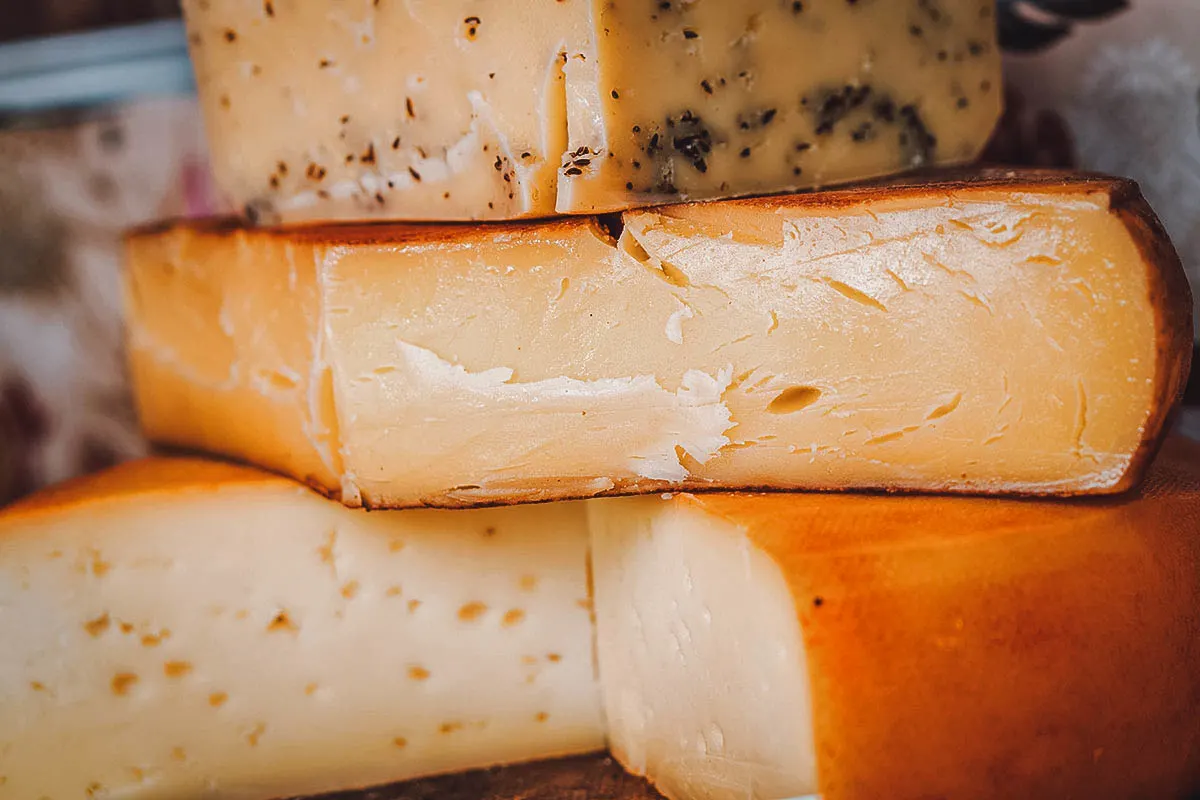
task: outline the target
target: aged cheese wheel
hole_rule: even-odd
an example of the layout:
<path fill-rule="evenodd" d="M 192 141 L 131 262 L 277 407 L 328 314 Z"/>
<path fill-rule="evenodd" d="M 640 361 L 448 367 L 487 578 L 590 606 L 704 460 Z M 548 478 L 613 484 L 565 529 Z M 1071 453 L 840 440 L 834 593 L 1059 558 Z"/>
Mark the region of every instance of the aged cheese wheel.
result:
<path fill-rule="evenodd" d="M 376 0 L 183 0 L 195 68 L 218 180 L 232 199 L 260 217 L 291 222 L 336 219 L 496 219 L 613 210 L 655 203 L 780 191 L 888 174 L 916 166 L 970 162 L 982 149 L 998 116 L 1002 88 L 992 0 L 849 2 L 582 0 Z"/>
<path fill-rule="evenodd" d="M 387 507 L 487 505 L 681 489 L 877 489 L 1078 494 L 1125 490 L 1143 473 L 1186 375 L 1191 352 L 1190 298 L 1178 259 L 1152 213 L 1127 181 L 1066 174 L 986 172 L 963 178 L 629 212 L 616 220 L 579 219 L 480 227 L 393 225 L 262 230 L 205 223 L 144 231 L 130 240 L 128 276 L 132 375 L 143 426 L 158 443 L 221 453 L 295 476 L 353 505 Z"/>
<path fill-rule="evenodd" d="M 148 460 L 45 493 L 0 514 L 0 798 L 7 800 L 102 798 L 239 798 L 257 800 L 374 784 L 495 764 L 599 750 L 604 743 L 589 620 L 584 509 L 575 503 L 513 509 L 375 514 L 346 509 L 284 479 L 238 467 L 188 460 Z"/>
<path fill-rule="evenodd" d="M 951 798 L 1184 798 L 1200 792 L 1200 445 L 1171 441 L 1142 490 L 1121 499 L 1030 501 L 979 498 L 716 494 L 592 501 L 590 507 L 599 658 L 611 745 L 617 758 L 672 798 L 786 798 L 818 792 L 824 800 Z"/>

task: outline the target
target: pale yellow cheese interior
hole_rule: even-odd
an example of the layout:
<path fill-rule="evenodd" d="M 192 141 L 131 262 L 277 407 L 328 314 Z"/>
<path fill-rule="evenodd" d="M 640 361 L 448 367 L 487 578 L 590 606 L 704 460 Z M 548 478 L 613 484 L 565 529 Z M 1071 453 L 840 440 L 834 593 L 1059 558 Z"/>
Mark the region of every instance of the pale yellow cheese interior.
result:
<path fill-rule="evenodd" d="M 143 424 L 155 441 L 224 453 L 277 469 L 339 493 L 346 502 L 379 506 L 460 505 L 554 499 L 684 487 L 871 488 L 966 491 L 1085 492 L 1116 488 L 1162 417 L 1157 318 L 1151 295 L 1158 265 L 1148 263 L 1104 191 L 946 187 L 828 204 L 787 200 L 671 207 L 625 214 L 619 241 L 590 219 L 475 230 L 411 227 L 269 232 L 174 229 L 136 236 L 130 248 L 130 341 L 134 382 Z"/>
<path fill-rule="evenodd" d="M 779 800 L 818 793 L 811 701 L 804 647 L 794 599 L 779 564 L 752 543 L 738 526 L 680 503 L 653 497 L 589 503 L 592 534 L 592 568 L 596 592 L 597 658 L 603 682 L 610 748 L 627 770 L 651 777 L 659 791 L 676 800 Z"/>
<path fill-rule="evenodd" d="M 506 510 L 377 514 L 351 511 L 278 478 L 227 479 L 170 489 L 154 488 L 161 465 L 149 461 L 150 492 L 58 504 L 36 514 L 9 513 L 0 524 L 0 798 L 275 798 L 381 783 L 430 774 L 601 749 L 604 743 L 590 632 L 584 508 L 574 503 Z"/>
<path fill-rule="evenodd" d="M 732 196 L 823 185 L 931 164 L 962 163 L 979 154 L 997 117 L 1002 97 L 993 0 L 849 2 L 644 2 L 640 0 L 426 0 L 345 2 L 341 0 L 184 0 L 191 50 L 219 184 L 236 204 L 265 219 L 291 221 L 338 219 L 496 219 L 617 209 L 657 202 Z"/>

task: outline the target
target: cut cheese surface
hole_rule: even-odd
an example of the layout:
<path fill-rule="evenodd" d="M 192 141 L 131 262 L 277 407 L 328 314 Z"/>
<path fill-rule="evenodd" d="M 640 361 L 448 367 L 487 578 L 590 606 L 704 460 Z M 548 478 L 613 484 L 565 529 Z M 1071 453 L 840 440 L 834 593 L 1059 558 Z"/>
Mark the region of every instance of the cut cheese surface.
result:
<path fill-rule="evenodd" d="M 968 178 L 632 212 L 603 228 L 594 218 L 485 227 L 404 225 L 257 230 L 216 225 L 174 226 L 133 235 L 128 250 L 129 343 L 135 392 L 144 429 L 158 443 L 217 452 L 295 476 L 353 505 L 384 507 L 487 505 L 691 488 L 877 489 L 1078 494 L 1124 490 L 1138 479 L 1160 436 L 1190 360 L 1190 301 L 1178 259 L 1153 215 L 1128 182 L 1051 173 L 984 173 Z"/>
<path fill-rule="evenodd" d="M 599 661 L 612 751 L 633 772 L 646 775 L 672 800 L 782 798 L 817 793 L 826 800 L 941 798 L 1184 798 L 1200 788 L 1200 446 L 1173 441 L 1138 494 L 1117 500 L 1025 501 L 974 498 L 716 494 L 592 501 L 589 505 Z"/>
<path fill-rule="evenodd" d="M 1002 92 L 993 0 L 887 0 L 883 2 L 649 2 L 638 0 L 507 0 L 501 5 L 474 0 L 347 2 L 330 0 L 183 0 L 193 60 L 219 182 L 230 197 L 257 217 L 288 222 L 336 219 L 498 219 L 613 210 L 656 203 L 781 191 L 877 176 L 924 165 L 967 162 L 981 151 L 998 116 Z"/>
<path fill-rule="evenodd" d="M 591 645 L 584 508 L 574 503 L 515 509 L 374 514 L 346 509 L 284 479 L 230 466 L 186 460 L 149 460 L 44 494 L 0 516 L 0 798 L 272 798 L 369 785 L 480 766 L 598 750 L 604 742 Z"/>

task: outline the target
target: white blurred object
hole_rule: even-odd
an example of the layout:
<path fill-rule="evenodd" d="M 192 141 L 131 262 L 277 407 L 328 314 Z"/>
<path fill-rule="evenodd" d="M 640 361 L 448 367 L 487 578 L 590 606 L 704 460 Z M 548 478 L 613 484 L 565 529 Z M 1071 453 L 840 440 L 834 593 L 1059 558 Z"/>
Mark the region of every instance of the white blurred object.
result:
<path fill-rule="evenodd" d="M 1079 167 L 1136 179 L 1173 238 L 1195 287 L 1200 288 L 1200 3 L 1195 0 L 1137 0 L 1130 9 L 1097 23 L 1079 23 L 1067 38 L 1045 51 L 1030 55 L 1010 55 L 1005 69 L 1011 87 L 1018 92 L 1031 112 L 1049 108 L 1062 116 L 1071 134 Z"/>
<path fill-rule="evenodd" d="M 164 218 L 208 215 L 224 211 L 212 187 L 200 115 L 193 99 L 185 44 L 179 23 L 167 22 L 0 46 L 0 110 L 6 130 L 0 129 L 0 501 L 111 461 L 140 455 L 146 449 L 136 425 L 125 374 L 120 273 L 123 234 L 128 228 Z"/>

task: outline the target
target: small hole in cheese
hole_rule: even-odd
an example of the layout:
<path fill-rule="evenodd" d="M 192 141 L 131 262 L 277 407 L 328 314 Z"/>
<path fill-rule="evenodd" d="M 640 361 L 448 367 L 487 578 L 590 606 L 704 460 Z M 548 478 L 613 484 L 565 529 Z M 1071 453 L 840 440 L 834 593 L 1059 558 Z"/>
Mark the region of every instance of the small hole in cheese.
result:
<path fill-rule="evenodd" d="M 256 747 L 260 739 L 266 730 L 266 724 L 262 722 L 258 722 L 245 734 L 245 738 L 250 747 Z"/>
<path fill-rule="evenodd" d="M 790 414 L 804 409 L 814 404 L 821 396 L 821 390 L 811 386 L 795 386 L 784 390 L 773 400 L 767 405 L 767 411 L 776 414 Z"/>
<path fill-rule="evenodd" d="M 294 632 L 298 630 L 298 626 L 292 621 L 286 611 L 280 611 L 273 619 L 266 629 L 270 632 L 276 632 L 283 631 Z"/>
<path fill-rule="evenodd" d="M 514 608 L 505 612 L 502 619 L 502 625 L 506 627 L 514 626 L 522 622 L 525 617 L 525 613 L 522 609 Z"/>
<path fill-rule="evenodd" d="M 535 720 L 539 723 L 548 721 L 548 713 L 544 712 L 538 712 L 535 716 Z"/>
<path fill-rule="evenodd" d="M 216 692 L 209 695 L 208 702 L 211 707 L 219 707 L 225 703 L 228 698 L 227 692 Z"/>
<path fill-rule="evenodd" d="M 110 626 L 110 617 L 107 612 L 102 615 L 85 623 L 83 627 L 92 637 L 98 637 L 106 631 Z"/>
<path fill-rule="evenodd" d="M 114 695 L 122 696 L 127 695 L 131 688 L 138 680 L 138 675 L 131 673 L 124 672 L 122 673 L 117 673 L 113 678 L 111 682 L 111 688 Z"/>
<path fill-rule="evenodd" d="M 459 609 L 458 614 L 459 619 L 465 622 L 474 621 L 484 614 L 487 610 L 487 606 L 480 602 L 474 601 L 464 605 Z"/>
<path fill-rule="evenodd" d="M 394 737 L 393 742 L 394 746 L 398 748 L 403 748 L 407 746 L 407 739 L 403 737 Z"/>
<path fill-rule="evenodd" d="M 963 395 L 959 393 L 943 404 L 932 410 L 927 416 L 926 420 L 935 420 L 946 416 L 956 410 L 960 403 Z"/>
<path fill-rule="evenodd" d="M 164 663 L 163 667 L 165 675 L 170 678 L 179 678 L 184 676 L 191 672 L 193 668 L 192 663 L 185 661 L 169 661 Z"/>
<path fill-rule="evenodd" d="M 420 666 L 410 666 L 408 670 L 408 675 L 412 680 L 421 681 L 427 680 L 430 676 L 430 672 L 426 669 Z"/>

